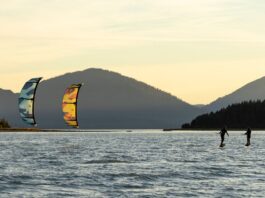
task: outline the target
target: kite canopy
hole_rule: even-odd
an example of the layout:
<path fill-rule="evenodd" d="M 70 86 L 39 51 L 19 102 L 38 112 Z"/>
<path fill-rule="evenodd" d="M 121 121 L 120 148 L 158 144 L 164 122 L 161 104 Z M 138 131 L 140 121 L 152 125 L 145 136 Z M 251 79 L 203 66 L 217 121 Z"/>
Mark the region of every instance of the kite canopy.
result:
<path fill-rule="evenodd" d="M 19 105 L 18 103 L 19 108 L 19 112 L 22 119 L 27 124 L 35 126 L 36 124 L 34 112 L 34 104 L 37 87 L 42 78 L 33 78 L 25 83 L 20 93 L 19 100 Z"/>
<path fill-rule="evenodd" d="M 71 127 L 77 128 L 79 127 L 77 119 L 77 103 L 79 91 L 82 85 L 83 84 L 74 84 L 72 85 L 66 89 L 63 99 L 62 108 L 62 110 L 64 114 L 64 119 L 68 126 L 73 126 Z"/>

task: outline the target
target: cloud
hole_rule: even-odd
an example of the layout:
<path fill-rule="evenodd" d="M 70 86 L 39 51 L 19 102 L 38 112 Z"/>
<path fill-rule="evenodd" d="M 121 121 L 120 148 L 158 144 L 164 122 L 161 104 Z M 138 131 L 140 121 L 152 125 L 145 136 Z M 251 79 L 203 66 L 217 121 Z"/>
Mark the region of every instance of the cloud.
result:
<path fill-rule="evenodd" d="M 262 24 L 260 17 L 265 18 L 263 10 L 259 9 L 255 5 L 256 1 L 236 0 L 201 0 L 203 1 L 191 0 L 182 1 L 162 0 L 142 0 L 141 2 L 128 0 L 115 0 L 111 1 L 101 0 L 94 1 L 88 0 L 55 0 L 51 1 L 29 0 L 24 1 L 16 0 L 11 1 L 4 1 L 1 5 L 0 12 L 1 16 L 0 23 L 4 28 L 0 34 L 1 37 L 19 37 L 28 38 L 73 39 L 84 39 L 90 40 L 105 38 L 119 40 L 127 40 L 127 42 L 138 40 L 164 40 L 164 38 L 175 40 L 233 40 L 233 39 L 250 41 L 254 38 L 264 40 L 263 37 L 264 30 L 258 24 Z"/>
<path fill-rule="evenodd" d="M 152 68 L 162 68 L 170 66 L 169 71 L 184 71 L 187 65 L 199 73 L 195 68 L 219 67 L 221 63 L 234 67 L 245 62 L 255 63 L 254 67 L 264 64 L 265 42 L 265 29 L 264 25 L 265 17 L 265 4 L 263 0 L 143 0 L 58 0 L 12 0 L 8 1 L 0 0 L 0 24 L 1 28 L 0 35 L 0 55 L 1 59 L 0 66 L 2 75 L 20 73 L 24 76 L 26 71 L 42 71 L 50 74 L 54 71 L 63 73 L 65 69 L 74 71 L 87 66 L 103 66 L 120 71 L 133 71 L 135 66 L 145 73 Z"/>

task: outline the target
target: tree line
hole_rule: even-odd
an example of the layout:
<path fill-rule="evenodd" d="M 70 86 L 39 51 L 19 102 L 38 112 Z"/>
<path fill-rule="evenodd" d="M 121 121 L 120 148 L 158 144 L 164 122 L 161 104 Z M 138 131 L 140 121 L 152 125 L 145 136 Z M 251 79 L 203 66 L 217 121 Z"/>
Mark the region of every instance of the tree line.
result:
<path fill-rule="evenodd" d="M 182 125 L 182 129 L 212 129 L 221 128 L 225 126 L 231 129 L 239 129 L 246 128 L 250 127 L 256 129 L 265 129 L 265 101 L 258 100 L 256 101 L 249 101 L 231 105 L 216 112 L 213 112 L 201 115 L 194 119 L 191 123 L 187 123 Z"/>
<path fill-rule="evenodd" d="M 3 119 L 0 119 L 0 129 L 6 128 L 10 128 L 10 126 L 7 120 Z"/>

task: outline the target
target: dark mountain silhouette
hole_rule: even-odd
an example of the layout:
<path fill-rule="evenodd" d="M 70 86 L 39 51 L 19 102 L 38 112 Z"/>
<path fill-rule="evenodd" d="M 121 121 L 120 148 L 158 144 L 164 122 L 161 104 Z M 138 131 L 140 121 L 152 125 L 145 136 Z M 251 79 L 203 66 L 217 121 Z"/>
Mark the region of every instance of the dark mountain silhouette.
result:
<path fill-rule="evenodd" d="M 194 106 L 198 107 L 199 108 L 203 108 L 207 105 L 201 104 L 195 104 Z"/>
<path fill-rule="evenodd" d="M 38 126 L 42 128 L 61 128 L 66 127 L 62 117 L 61 103 L 65 88 L 73 83 L 84 83 L 79 95 L 78 112 L 79 123 L 81 128 L 167 128 L 179 126 L 184 122 L 187 122 L 197 115 L 199 115 L 199 109 L 167 93 L 146 84 L 110 71 L 98 69 L 86 69 L 88 70 L 78 72 L 70 73 L 41 82 L 37 91 L 36 98 L 36 103 L 35 110 Z M 5 116 L 12 125 L 21 126 L 21 121 L 17 117 L 17 94 L 13 94 L 12 99 L 3 99 L 6 103 L 4 112 L 14 116 Z M 12 111 L 9 110 L 11 106 Z"/>
<path fill-rule="evenodd" d="M 229 105 L 236 103 L 239 103 L 244 101 L 257 100 L 265 100 L 265 77 L 263 77 L 246 85 L 232 93 L 228 95 L 218 99 L 210 104 L 204 107 L 204 111 L 207 112 L 215 111 L 228 106 Z"/>
<path fill-rule="evenodd" d="M 184 129 L 219 129 L 225 126 L 231 129 L 241 129 L 251 127 L 257 129 L 265 129 L 265 100 L 263 101 L 253 101 L 245 102 L 237 104 L 230 105 L 226 108 L 224 108 L 214 113 L 210 113 L 199 116 L 192 121 L 191 123 L 185 124 L 181 127 Z"/>
<path fill-rule="evenodd" d="M 39 127 L 48 128 L 61 128 L 66 127 L 62 118 L 61 103 L 64 92 L 67 86 L 73 83 L 85 83 L 81 89 L 79 97 L 79 120 L 81 128 L 175 128 L 179 127 L 184 123 L 190 121 L 200 114 L 218 110 L 232 104 L 252 100 L 265 100 L 265 77 L 250 83 L 230 94 L 215 101 L 208 105 L 191 105 L 167 93 L 143 83 L 116 73 L 100 69 L 88 69 L 86 70 L 67 74 L 46 80 L 40 83 L 36 96 L 36 117 Z M 25 127 L 18 114 L 17 103 L 18 94 L 12 92 L 7 90 L 0 89 L 0 118 L 5 118 L 12 126 Z"/>

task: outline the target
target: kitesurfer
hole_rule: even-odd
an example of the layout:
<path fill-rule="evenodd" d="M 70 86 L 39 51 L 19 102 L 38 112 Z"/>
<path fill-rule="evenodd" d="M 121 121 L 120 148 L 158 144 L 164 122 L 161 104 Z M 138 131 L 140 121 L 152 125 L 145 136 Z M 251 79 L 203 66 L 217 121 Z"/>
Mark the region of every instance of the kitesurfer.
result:
<path fill-rule="evenodd" d="M 225 134 L 227 134 L 229 136 L 228 132 L 225 126 L 219 133 L 221 137 L 221 142 L 220 147 L 224 147 L 226 145 L 223 143 L 225 138 Z"/>
<path fill-rule="evenodd" d="M 250 146 L 251 145 L 250 141 L 251 137 L 251 134 L 252 132 L 250 128 L 249 127 L 244 135 L 248 136 L 247 137 L 247 142 L 245 146 Z"/>

